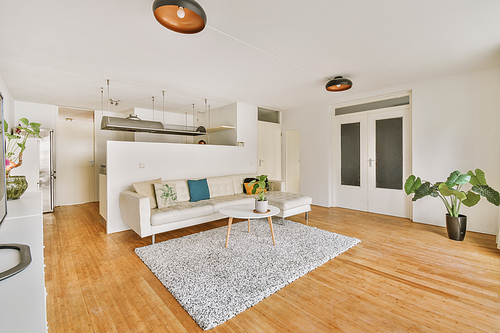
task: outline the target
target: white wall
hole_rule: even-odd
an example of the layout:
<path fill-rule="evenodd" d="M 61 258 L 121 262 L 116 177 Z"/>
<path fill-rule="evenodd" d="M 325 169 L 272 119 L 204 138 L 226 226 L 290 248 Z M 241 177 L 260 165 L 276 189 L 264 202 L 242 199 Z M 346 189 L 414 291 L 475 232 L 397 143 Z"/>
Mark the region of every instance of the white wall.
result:
<path fill-rule="evenodd" d="M 489 185 L 500 191 L 500 151 L 497 147 L 500 137 L 498 126 L 500 122 L 500 67 L 459 74 L 439 79 L 413 83 L 356 95 L 355 89 L 341 94 L 331 94 L 331 102 L 327 103 L 297 108 L 283 112 L 283 132 L 290 129 L 301 129 L 301 193 L 313 196 L 313 204 L 325 206 L 334 205 L 334 198 L 329 201 L 332 191 L 332 183 L 328 180 L 332 172 L 330 159 L 332 127 L 331 112 L 332 105 L 408 90 L 412 90 L 412 173 L 430 181 L 445 180 L 449 173 L 457 169 L 463 172 L 480 167 L 485 172 Z M 499 208 L 490 204 L 483 198 L 477 206 L 470 208 L 464 207 L 461 212 L 468 216 L 468 230 L 491 234 L 495 234 L 497 230 Z M 445 226 L 445 208 L 439 199 L 428 197 L 415 202 L 413 208 L 413 221 Z"/>
<path fill-rule="evenodd" d="M 1 76 L 0 77 L 0 93 L 2 94 L 3 98 L 3 107 L 4 117 L 7 121 L 9 125 L 10 124 L 14 121 L 14 100 L 9 90 L 6 85 Z"/>
<path fill-rule="evenodd" d="M 112 233 L 130 229 L 122 220 L 119 207 L 119 196 L 121 192 L 132 188 L 130 183 L 160 178 L 165 180 L 184 179 L 189 178 L 193 179 L 236 174 L 256 173 L 256 155 L 247 147 L 188 144 L 162 143 L 123 142 L 107 141 L 107 199 L 108 205 L 107 232 Z M 140 168 L 138 163 L 144 163 L 145 168 Z"/>

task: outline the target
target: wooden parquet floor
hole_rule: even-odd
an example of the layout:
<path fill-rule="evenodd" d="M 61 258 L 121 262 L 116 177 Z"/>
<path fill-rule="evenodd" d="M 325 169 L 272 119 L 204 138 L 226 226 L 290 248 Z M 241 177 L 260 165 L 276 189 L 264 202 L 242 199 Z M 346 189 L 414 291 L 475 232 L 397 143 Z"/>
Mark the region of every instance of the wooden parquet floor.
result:
<path fill-rule="evenodd" d="M 309 225 L 360 239 L 361 243 L 292 283 L 253 307 L 211 330 L 215 333 L 236 332 L 500 332 L 500 250 L 496 249 L 495 236 L 468 232 L 463 243 L 447 239 L 445 228 L 415 223 L 404 219 L 337 208 L 315 207 L 310 214 Z M 134 248 L 150 244 L 150 237 L 141 239 L 132 231 L 106 235 L 98 214 L 98 204 L 91 204 L 57 207 L 54 213 L 44 215 L 45 275 L 49 332 L 203 332 L 171 295 L 134 253 Z M 157 235 L 158 242 L 228 224 L 226 219 Z M 304 223 L 303 214 L 290 219 Z"/>

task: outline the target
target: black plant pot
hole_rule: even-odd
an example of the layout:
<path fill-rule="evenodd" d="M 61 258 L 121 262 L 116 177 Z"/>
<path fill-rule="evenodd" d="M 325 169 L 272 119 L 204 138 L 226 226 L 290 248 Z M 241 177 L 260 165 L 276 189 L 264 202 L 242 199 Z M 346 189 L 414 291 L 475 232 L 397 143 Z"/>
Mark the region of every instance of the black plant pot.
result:
<path fill-rule="evenodd" d="M 448 236 L 450 239 L 458 241 L 463 241 L 464 238 L 466 233 L 467 216 L 459 214 L 459 216 L 457 217 L 453 217 L 448 214 L 446 214 L 446 224 Z"/>

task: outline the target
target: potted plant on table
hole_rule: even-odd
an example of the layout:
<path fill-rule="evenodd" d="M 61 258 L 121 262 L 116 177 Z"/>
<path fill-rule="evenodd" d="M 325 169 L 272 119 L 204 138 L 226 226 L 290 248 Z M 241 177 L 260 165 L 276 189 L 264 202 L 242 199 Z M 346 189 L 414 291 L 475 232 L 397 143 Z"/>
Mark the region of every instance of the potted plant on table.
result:
<path fill-rule="evenodd" d="M 405 183 L 405 191 L 407 195 L 414 193 L 412 202 L 427 196 L 438 197 L 442 200 L 447 210 L 446 219 L 447 232 L 450 239 L 461 241 L 465 238 L 467 217 L 464 215 L 459 214 L 462 203 L 469 208 L 475 205 L 480 201 L 482 195 L 487 201 L 497 206 L 500 206 L 500 193 L 487 185 L 485 174 L 481 169 L 476 169 L 475 172 L 469 171 L 465 175 L 458 171 L 453 171 L 445 182 L 437 182 L 433 184 L 427 181 L 422 182 L 420 178 L 413 175 L 409 176 Z M 461 189 L 466 184 L 473 186 L 466 192 Z"/>
<path fill-rule="evenodd" d="M 257 194 L 257 198 L 255 204 L 255 210 L 260 213 L 266 213 L 268 210 L 268 203 L 266 195 L 268 183 L 267 179 L 267 175 L 261 175 L 257 176 L 255 180 L 251 181 L 249 185 L 252 186 L 253 184 L 252 194 Z"/>
<path fill-rule="evenodd" d="M 26 148 L 26 142 L 29 137 L 35 137 L 40 138 L 40 123 L 30 122 L 25 118 L 21 118 L 17 127 L 13 128 L 11 135 L 9 132 L 9 127 L 7 121 L 4 119 L 3 132 L 5 139 L 5 156 L 6 176 L 7 198 L 9 200 L 19 199 L 21 195 L 25 192 L 28 186 L 25 176 L 11 176 L 10 171 L 14 168 L 21 166 L 23 154 Z"/>

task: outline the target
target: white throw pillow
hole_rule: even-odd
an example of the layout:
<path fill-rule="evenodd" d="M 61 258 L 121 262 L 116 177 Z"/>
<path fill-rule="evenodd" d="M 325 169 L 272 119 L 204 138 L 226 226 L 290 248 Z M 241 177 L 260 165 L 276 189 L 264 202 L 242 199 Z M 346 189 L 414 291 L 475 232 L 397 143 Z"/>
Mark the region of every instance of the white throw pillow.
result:
<path fill-rule="evenodd" d="M 175 184 L 169 184 L 165 183 L 159 184 L 155 183 L 154 186 L 155 190 L 156 200 L 158 204 L 158 209 L 163 208 L 175 205 L 179 204 L 178 203 L 177 193 Z"/>
<path fill-rule="evenodd" d="M 157 183 L 161 184 L 162 180 L 163 179 L 160 178 L 156 179 L 142 182 L 132 183 L 132 185 L 135 190 L 138 194 L 144 195 L 149 197 L 150 204 L 150 208 L 156 208 L 157 206 L 155 195 L 154 185 L 152 184 Z"/>

